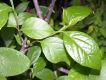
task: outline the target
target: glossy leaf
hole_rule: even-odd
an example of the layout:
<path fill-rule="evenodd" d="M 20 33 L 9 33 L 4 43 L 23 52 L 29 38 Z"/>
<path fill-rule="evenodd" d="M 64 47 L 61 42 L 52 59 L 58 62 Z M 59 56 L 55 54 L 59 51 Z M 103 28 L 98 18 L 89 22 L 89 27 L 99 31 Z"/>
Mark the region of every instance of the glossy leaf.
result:
<path fill-rule="evenodd" d="M 45 60 L 41 57 L 34 63 L 32 71 L 33 77 L 37 75 L 36 74 L 45 68 L 46 64 Z"/>
<path fill-rule="evenodd" d="M 30 47 L 28 50 L 27 56 L 30 60 L 32 65 L 33 64 L 38 60 L 38 59 L 41 53 L 41 48 L 38 46 L 32 46 L 34 47 Z"/>
<path fill-rule="evenodd" d="M 63 23 L 69 26 L 72 26 L 76 24 L 77 22 L 82 20 L 86 17 L 91 13 L 91 9 L 87 8 L 89 7 L 81 6 L 71 6 L 73 7 L 69 7 L 65 9 L 63 9 Z"/>
<path fill-rule="evenodd" d="M 13 49 L 9 48 L 1 47 L 0 50 L 0 74 L 4 76 L 12 76 L 20 74 L 24 72 L 28 69 L 30 64 L 30 60 L 22 53 Z"/>
<path fill-rule="evenodd" d="M 39 18 L 38 18 L 33 17 L 29 18 L 24 22 L 21 30 L 28 36 L 31 38 L 36 39 L 40 39 L 50 36 L 54 31 L 49 25 L 48 23 L 43 20 Z"/>
<path fill-rule="evenodd" d="M 22 25 L 26 19 L 34 16 L 35 15 L 30 14 L 32 13 L 25 12 L 21 12 L 23 13 L 19 13 L 18 17 L 19 25 Z"/>
<path fill-rule="evenodd" d="M 10 13 L 9 16 L 8 23 L 7 27 L 15 27 L 15 29 L 17 25 L 16 22 L 15 18 L 14 13 Z"/>
<path fill-rule="evenodd" d="M 83 67 L 79 65 L 75 65 L 69 72 L 68 76 L 72 77 L 74 80 L 80 80 L 78 79 L 83 80 L 90 80 L 88 79 L 89 77 L 88 78 L 89 74 L 90 69 L 88 68 Z"/>
<path fill-rule="evenodd" d="M 53 72 L 49 69 L 46 68 L 42 70 L 36 74 L 36 77 L 40 79 L 41 80 L 55 80 L 55 76 Z"/>
<path fill-rule="evenodd" d="M 0 80 L 7 80 L 4 76 L 0 75 Z"/>
<path fill-rule="evenodd" d="M 6 24 L 8 17 L 8 12 L 12 11 L 11 10 L 11 6 L 10 8 L 8 5 L 4 3 L 0 3 L 0 29 Z"/>
<path fill-rule="evenodd" d="M 63 39 L 64 37 L 64 42 L 66 49 L 68 53 L 72 58 L 74 60 L 81 65 L 95 69 L 100 69 L 101 65 L 101 60 L 102 54 L 98 46 L 94 40 L 95 39 L 93 39 L 89 36 L 86 34 L 82 32 L 76 31 L 71 31 L 69 32 L 64 32 Z"/>
<path fill-rule="evenodd" d="M 23 12 L 27 9 L 29 2 L 23 2 L 19 4 L 16 8 L 16 10 L 18 13 Z"/>
<path fill-rule="evenodd" d="M 46 39 L 41 42 L 41 47 L 42 45 L 43 52 L 48 61 L 53 62 L 51 63 L 65 62 L 68 64 L 70 64 L 70 61 L 69 60 L 66 52 L 63 45 L 63 40 L 59 39 L 61 38 L 54 37 L 50 37 Z"/>

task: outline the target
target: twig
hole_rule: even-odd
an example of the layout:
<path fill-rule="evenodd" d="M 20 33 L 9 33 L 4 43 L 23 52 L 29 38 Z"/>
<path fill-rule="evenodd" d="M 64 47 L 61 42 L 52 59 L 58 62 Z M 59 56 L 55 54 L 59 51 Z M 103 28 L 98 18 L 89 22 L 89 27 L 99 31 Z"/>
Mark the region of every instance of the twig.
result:
<path fill-rule="evenodd" d="M 47 21 L 48 21 L 53 11 L 53 10 L 56 0 L 52 0 L 50 5 L 49 6 L 47 13 L 47 14 L 44 20 Z"/>
<path fill-rule="evenodd" d="M 27 37 L 24 37 L 26 38 L 22 41 L 22 45 L 20 50 L 23 54 L 24 53 L 26 52 L 28 47 L 27 42 Z"/>
<path fill-rule="evenodd" d="M 33 0 L 35 8 L 37 12 L 38 17 L 42 19 L 43 19 L 43 17 L 41 9 L 39 5 L 38 0 Z"/>
<path fill-rule="evenodd" d="M 14 15 L 16 22 L 17 25 L 16 28 L 18 31 L 19 37 L 21 41 L 21 46 L 22 44 L 20 51 L 24 53 L 27 51 L 27 46 L 28 48 L 27 41 L 27 36 L 24 40 L 21 36 L 21 32 L 19 26 L 17 14 L 14 7 L 13 0 L 10 0 L 10 1 Z"/>
<path fill-rule="evenodd" d="M 68 74 L 69 71 L 66 69 L 62 67 L 61 67 L 57 69 L 59 70 L 58 71 L 62 72 L 63 73 Z"/>
<path fill-rule="evenodd" d="M 13 0 L 10 0 L 10 1 L 12 8 L 15 20 L 16 20 L 16 26 L 17 24 L 16 28 L 19 34 L 19 37 L 22 42 L 21 34 L 21 30 L 20 32 L 19 26 L 17 14 L 14 7 Z"/>

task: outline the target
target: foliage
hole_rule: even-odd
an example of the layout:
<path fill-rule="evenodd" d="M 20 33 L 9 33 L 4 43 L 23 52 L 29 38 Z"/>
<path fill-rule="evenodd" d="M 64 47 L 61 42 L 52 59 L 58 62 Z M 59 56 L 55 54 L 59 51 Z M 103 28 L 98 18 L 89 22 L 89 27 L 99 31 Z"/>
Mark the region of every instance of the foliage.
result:
<path fill-rule="evenodd" d="M 11 0 L 7 1 L 1 0 L 0 5 L 0 80 L 105 80 L 106 78 L 106 56 L 105 58 L 106 52 L 106 8 L 106 1 L 104 0 L 56 0 L 52 0 L 50 3 L 50 0 L 39 0 L 39 4 L 38 5 L 38 0 L 32 0 L 34 1 L 26 0 L 19 0 L 15 1 Z"/>

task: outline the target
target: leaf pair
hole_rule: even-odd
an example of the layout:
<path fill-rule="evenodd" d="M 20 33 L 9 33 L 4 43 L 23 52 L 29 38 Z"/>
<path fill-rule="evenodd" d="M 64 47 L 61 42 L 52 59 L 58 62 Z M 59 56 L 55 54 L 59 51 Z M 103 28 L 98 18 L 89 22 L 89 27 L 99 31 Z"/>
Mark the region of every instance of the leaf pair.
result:
<path fill-rule="evenodd" d="M 55 32 L 50 26 L 48 23 L 41 19 L 33 17 L 32 17 L 28 19 L 24 22 L 21 30 L 28 36 L 31 38 L 36 39 L 42 39 L 47 37 L 51 35 Z M 88 7 L 80 6 L 73 6 L 71 7 L 70 7 L 66 9 L 63 10 L 63 24 L 67 26 L 66 28 L 70 26 L 72 26 L 76 24 L 78 22 L 82 20 L 86 17 L 91 13 L 91 11 Z"/>
<path fill-rule="evenodd" d="M 84 33 L 76 31 L 71 31 L 69 32 L 65 32 L 63 33 L 63 41 L 60 39 L 61 38 L 54 37 L 50 37 L 42 41 L 41 44 L 45 57 L 51 62 L 54 63 L 63 62 L 61 61 L 68 63 L 66 64 L 70 64 L 70 62 L 68 58 L 68 56 L 64 48 L 64 46 L 65 45 L 65 47 L 68 53 L 72 59 L 78 63 L 83 66 L 89 67 L 95 69 L 100 69 L 101 65 L 101 59 L 102 55 L 100 50 L 97 44 L 96 43 L 91 37 Z M 63 43 L 64 40 L 64 45 L 63 44 Z"/>

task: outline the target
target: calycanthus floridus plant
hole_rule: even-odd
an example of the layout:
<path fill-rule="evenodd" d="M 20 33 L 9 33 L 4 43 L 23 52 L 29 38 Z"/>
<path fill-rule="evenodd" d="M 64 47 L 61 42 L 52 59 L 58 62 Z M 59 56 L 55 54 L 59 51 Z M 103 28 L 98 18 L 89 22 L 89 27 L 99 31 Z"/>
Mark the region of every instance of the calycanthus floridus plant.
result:
<path fill-rule="evenodd" d="M 86 6 L 72 6 L 65 8 L 63 8 L 62 16 L 62 21 L 60 26 L 58 25 L 56 30 L 52 24 L 53 19 L 51 18 L 50 17 L 53 11 L 53 8 L 56 0 L 52 0 L 51 4 L 50 9 L 44 6 L 39 6 L 38 2 L 37 0 L 33 0 L 35 7 L 36 11 L 33 9 L 29 9 L 28 7 L 29 1 L 24 1 L 21 3 L 16 7 L 14 5 L 13 0 L 9 0 L 11 5 L 9 5 L 3 2 L 0 2 L 0 40 L 1 38 L 0 47 L 0 80 L 13 80 L 12 76 L 16 77 L 14 80 L 105 80 L 103 74 L 105 75 L 104 70 L 106 66 L 103 62 L 105 62 L 105 59 L 102 63 L 102 60 L 103 54 L 96 41 L 90 36 L 86 33 L 76 30 L 70 30 L 79 22 L 80 22 L 89 16 L 93 14 L 93 13 L 92 9 Z M 48 10 L 48 12 L 47 13 L 44 11 Z M 20 77 L 18 79 L 17 76 L 18 76 Z M 32 10 L 32 12 L 29 11 Z M 55 16 L 55 11 L 54 14 Z"/>

